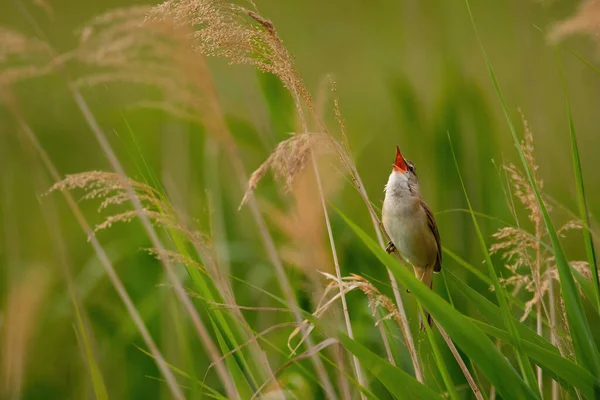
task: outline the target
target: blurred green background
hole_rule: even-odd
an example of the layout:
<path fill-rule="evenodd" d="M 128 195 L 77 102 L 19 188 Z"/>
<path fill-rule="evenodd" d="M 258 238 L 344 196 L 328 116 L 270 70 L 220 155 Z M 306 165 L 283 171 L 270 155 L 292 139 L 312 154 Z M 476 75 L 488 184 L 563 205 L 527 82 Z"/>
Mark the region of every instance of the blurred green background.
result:
<path fill-rule="evenodd" d="M 447 132 L 452 137 L 474 210 L 511 222 L 511 218 L 492 159 L 499 163 L 518 159 L 463 1 L 280 1 L 256 0 L 263 15 L 272 20 L 284 42 L 295 57 L 298 70 L 318 102 L 328 75 L 334 77 L 352 149 L 372 203 L 380 207 L 396 144 L 418 169 L 423 195 L 436 215 L 444 245 L 477 267 L 483 262 L 468 215 L 454 210 L 466 207 L 448 144 Z M 74 328 L 74 319 L 61 269 L 63 264 L 56 239 L 61 238 L 88 318 L 98 360 L 112 398 L 169 398 L 152 359 L 135 347 L 144 345 L 77 224 L 60 195 L 41 196 L 52 184 L 31 147 L 19 135 L 19 125 L 8 110 L 0 107 L 0 290 L 2 305 L 14 291 L 38 290 L 40 299 L 26 337 L 22 398 L 92 398 L 93 392 Z M 209 214 L 208 191 L 217 214 L 215 245 L 224 265 L 234 276 L 278 294 L 279 289 L 247 209 L 236 211 L 243 193 L 235 181 L 224 153 L 206 138 L 202 128 L 160 112 L 132 108 L 132 103 L 156 93 L 133 85 L 107 85 L 82 91 L 132 179 L 141 179 L 142 156 L 167 188 L 173 189 L 188 211 L 208 233 Z M 576 1 L 498 1 L 478 0 L 472 3 L 475 19 L 513 117 L 518 123 L 520 107 L 534 133 L 537 158 L 546 193 L 569 210 L 575 210 L 575 193 L 564 92 L 553 47 L 547 43 L 545 30 L 575 12 Z M 137 221 L 99 234 L 129 292 L 168 359 L 176 365 L 192 365 L 201 379 L 208 364 L 201 345 L 189 330 L 172 324 L 180 312 L 166 286 L 161 265 L 141 249 L 151 246 Z M 228 66 L 226 61 L 211 59 L 210 66 L 227 119 L 248 171 L 255 170 L 294 128 L 292 101 L 277 79 L 244 66 Z M 111 168 L 73 101 L 61 77 L 50 76 L 19 83 L 15 91 L 25 118 L 62 174 Z M 593 62 L 598 58 L 589 38 L 568 39 L 560 51 L 577 130 L 590 214 L 600 211 L 598 111 L 599 76 L 566 50 L 567 46 Z M 103 2 L 54 0 L 40 2 L 0 0 L 0 25 L 34 36 L 35 31 L 16 3 L 26 7 L 59 51 L 66 51 L 77 44 L 76 30 L 92 17 L 113 8 L 143 3 L 112 0 Z M 337 214 L 331 213 L 344 276 L 355 272 L 385 281 L 386 273 L 356 240 Z M 356 335 L 361 342 L 376 349 L 378 332 L 364 296 L 354 293 L 348 297 Z M 352 185 L 346 182 L 330 201 L 372 233 L 367 211 Z M 257 196 L 285 209 L 286 199 L 269 176 L 258 185 Z M 240 305 L 262 306 L 273 305 L 259 292 L 234 283 L 236 299 Z M 301 271 L 286 264 L 302 305 L 309 307 L 310 279 Z M 280 321 L 278 315 L 249 311 L 245 315 L 260 331 Z M 565 241 L 569 259 L 585 259 L 582 241 L 577 239 Z M 489 290 L 446 259 L 445 265 L 485 294 Z M 95 203 L 81 202 L 90 223 L 102 222 Z M 44 273 L 43 284 L 21 285 L 31 270 Z M 286 242 L 284 232 L 266 216 L 278 245 Z M 501 224 L 484 218 L 482 222 L 487 239 Z M 288 331 L 270 337 L 284 351 Z M 556 221 L 565 221 L 569 212 L 555 206 Z M 415 321 L 414 301 L 406 294 L 406 306 Z M 328 120 L 333 121 L 330 98 L 326 98 Z M 468 305 L 458 303 L 457 308 L 468 311 Z M 13 345 L 3 343 L 5 353 Z"/>

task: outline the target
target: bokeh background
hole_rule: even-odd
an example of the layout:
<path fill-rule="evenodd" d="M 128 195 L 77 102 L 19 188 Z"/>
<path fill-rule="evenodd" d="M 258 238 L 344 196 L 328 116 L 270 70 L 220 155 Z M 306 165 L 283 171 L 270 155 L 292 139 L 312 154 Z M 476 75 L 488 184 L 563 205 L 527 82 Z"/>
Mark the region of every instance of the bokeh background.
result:
<path fill-rule="evenodd" d="M 329 121 L 334 121 L 327 76 L 334 78 L 353 154 L 373 204 L 380 207 L 396 144 L 417 166 L 424 196 L 436 215 L 444 246 L 480 268 L 483 257 L 476 244 L 471 218 L 461 210 L 466 205 L 447 139 L 451 135 L 474 210 L 501 220 L 511 220 L 495 163 L 517 161 L 517 154 L 463 1 L 283 1 L 256 0 L 263 15 L 272 20 L 285 44 L 295 57 L 298 70 Z M 91 398 L 93 393 L 76 332 L 62 267 L 70 266 L 94 342 L 94 349 L 112 398 L 169 398 L 152 359 L 137 348 L 144 345 L 103 271 L 90 245 L 60 195 L 42 196 L 52 184 L 31 146 L 19 136 L 19 125 L 9 110 L 0 106 L 0 324 L 16 321 L 19 336 L 2 340 L 5 379 L 9 361 L 22 375 L 21 398 Z M 82 89 L 85 97 L 132 179 L 141 179 L 145 162 L 203 229 L 214 234 L 215 247 L 226 272 L 277 294 L 279 289 L 248 210 L 236 211 L 243 194 L 232 173 L 230 161 L 202 128 L 159 111 L 134 108 L 135 101 L 158 95 L 148 88 L 121 84 Z M 520 108 L 534 134 L 537 159 L 546 194 L 555 200 L 553 216 L 563 222 L 576 207 L 575 185 L 571 158 L 565 93 L 554 48 L 546 37 L 553 24 L 574 14 L 578 2 L 562 0 L 497 2 L 477 0 L 471 4 L 475 20 L 513 118 L 522 135 Z M 151 245 L 137 222 L 116 226 L 98 236 L 167 358 L 176 365 L 193 366 L 201 378 L 208 365 L 201 346 L 188 328 L 173 323 L 180 311 L 164 279 L 161 265 L 143 250 Z M 232 66 L 222 59 L 208 60 L 227 120 L 248 171 L 256 169 L 282 140 L 297 128 L 292 101 L 277 79 L 247 66 Z M 52 75 L 21 82 L 14 88 L 23 115 L 62 174 L 111 169 L 60 76 Z M 586 36 L 564 40 L 559 49 L 578 137 L 588 202 L 592 217 L 600 212 L 598 111 L 599 75 L 569 51 L 577 52 L 592 63 L 598 61 L 595 44 Z M 26 1 L 0 0 L 0 25 L 35 37 L 32 16 L 58 51 L 68 51 L 78 43 L 77 31 L 92 17 L 113 8 L 143 4 L 124 0 L 98 2 L 58 0 Z M 337 213 L 330 213 L 344 276 L 353 272 L 385 281 L 385 271 L 357 241 Z M 289 238 L 273 210 L 288 211 L 289 198 L 269 175 L 260 184 L 256 192 L 281 252 L 290 251 Z M 354 188 L 332 167 L 330 172 L 337 185 L 329 201 L 372 233 L 368 212 Z M 361 342 L 377 349 L 377 330 L 365 297 L 354 293 L 348 296 L 356 335 Z M 324 265 L 309 271 L 285 262 L 302 305 L 310 309 L 316 269 L 333 269 L 326 249 Z M 252 306 L 272 305 L 262 293 L 234 283 L 237 303 Z M 247 311 L 247 319 L 264 329 L 282 318 L 271 313 Z M 586 259 L 579 234 L 564 243 L 569 259 Z M 489 290 L 447 259 L 445 265 L 489 297 Z M 95 203 L 81 202 L 90 223 L 103 221 Z M 489 218 L 480 219 L 487 239 L 502 224 Z M 288 332 L 272 336 L 274 345 L 284 350 Z M 411 320 L 416 320 L 414 301 L 405 295 Z M 291 370 L 289 379 L 314 390 Z M 321 225 L 321 241 L 327 249 L 326 234 Z M 300 212 L 296 225 L 308 218 Z M 597 322 L 591 327 L 600 334 Z"/>

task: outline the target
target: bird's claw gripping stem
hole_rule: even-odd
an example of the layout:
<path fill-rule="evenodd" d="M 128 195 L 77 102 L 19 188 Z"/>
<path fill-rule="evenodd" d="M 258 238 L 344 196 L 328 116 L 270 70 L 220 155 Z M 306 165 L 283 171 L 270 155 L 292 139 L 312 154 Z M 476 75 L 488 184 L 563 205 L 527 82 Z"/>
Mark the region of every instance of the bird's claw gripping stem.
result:
<path fill-rule="evenodd" d="M 393 253 L 396 249 L 395 245 L 390 241 L 389 241 L 387 246 L 385 250 L 389 254 Z"/>
<path fill-rule="evenodd" d="M 386 250 L 387 253 L 390 254 L 396 251 L 396 248 L 394 244 L 390 241 L 389 241 L 385 250 Z M 409 289 L 406 289 L 407 294 L 408 293 L 411 293 Z"/>

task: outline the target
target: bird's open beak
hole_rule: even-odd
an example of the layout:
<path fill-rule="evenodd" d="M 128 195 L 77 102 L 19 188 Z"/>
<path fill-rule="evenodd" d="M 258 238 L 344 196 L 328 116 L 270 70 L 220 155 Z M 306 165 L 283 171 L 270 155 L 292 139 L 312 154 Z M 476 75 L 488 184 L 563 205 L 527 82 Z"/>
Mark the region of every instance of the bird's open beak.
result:
<path fill-rule="evenodd" d="M 397 172 L 401 172 L 403 173 L 407 171 L 407 165 L 403 156 L 402 155 L 398 146 L 396 146 L 396 153 L 395 162 L 393 165 L 393 170 Z"/>

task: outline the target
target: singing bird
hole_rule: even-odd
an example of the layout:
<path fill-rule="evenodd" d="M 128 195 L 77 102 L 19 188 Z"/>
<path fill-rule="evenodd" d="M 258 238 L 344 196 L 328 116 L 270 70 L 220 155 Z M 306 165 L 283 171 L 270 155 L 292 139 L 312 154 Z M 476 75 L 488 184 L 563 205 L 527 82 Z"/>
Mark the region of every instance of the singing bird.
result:
<path fill-rule="evenodd" d="M 433 214 L 422 198 L 415 167 L 413 163 L 403 157 L 398 146 L 396 146 L 396 157 L 385 190 L 385 197 L 382 210 L 382 222 L 391 240 L 386 250 L 390 253 L 397 249 L 404 258 L 412 264 L 416 277 L 431 289 L 434 272 L 439 272 L 442 267 L 442 250 L 439 232 Z M 431 325 L 431 315 L 425 311 L 427 322 Z M 421 319 L 421 331 L 425 326 Z"/>

